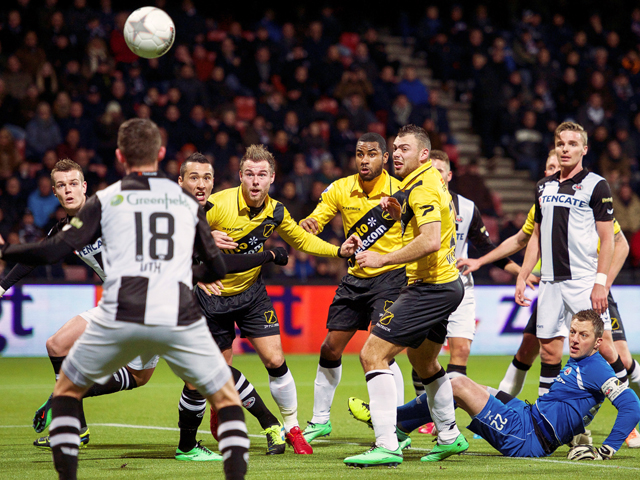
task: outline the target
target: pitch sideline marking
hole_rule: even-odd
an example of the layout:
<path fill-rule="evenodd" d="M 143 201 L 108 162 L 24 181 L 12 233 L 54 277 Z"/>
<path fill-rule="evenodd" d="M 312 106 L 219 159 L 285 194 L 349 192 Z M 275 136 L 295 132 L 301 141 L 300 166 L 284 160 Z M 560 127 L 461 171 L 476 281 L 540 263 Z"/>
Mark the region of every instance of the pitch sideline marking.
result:
<path fill-rule="evenodd" d="M 537 458 L 507 457 L 503 456 L 500 458 L 516 460 L 533 461 L 551 463 L 564 464 L 576 466 L 589 466 L 599 468 L 610 468 L 640 471 L 640 468 L 634 467 L 611 465 L 597 463 L 568 461 L 562 460 L 557 460 L 546 458 Z M 179 431 L 179 428 L 171 427 L 148 426 L 113 423 L 91 423 L 92 426 L 121 428 L 140 429 L 167 431 Z M 359 446 L 359 443 L 349 442 L 345 442 L 317 439 L 317 443 L 330 443 Z M 501 457 L 498 455 L 486 454 L 480 453 L 463 453 L 462 455 L 485 457 Z M 29 425 L 0 425 L 0 428 L 33 428 Z M 431 449 L 416 448 L 412 447 L 411 450 L 428 452 Z M 248 437 L 263 438 L 263 435 L 249 434 Z M 198 433 L 210 433 L 210 430 L 198 430 Z"/>

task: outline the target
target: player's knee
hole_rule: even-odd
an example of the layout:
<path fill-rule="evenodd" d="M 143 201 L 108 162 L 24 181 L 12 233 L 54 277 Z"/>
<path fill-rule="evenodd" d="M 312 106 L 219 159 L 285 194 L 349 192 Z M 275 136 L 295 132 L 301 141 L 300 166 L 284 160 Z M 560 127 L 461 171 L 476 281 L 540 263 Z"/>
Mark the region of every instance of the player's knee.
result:
<path fill-rule="evenodd" d="M 68 353 L 68 347 L 61 340 L 58 335 L 53 335 L 47 339 L 46 344 L 46 348 L 49 356 L 54 357 L 66 356 Z"/>
<path fill-rule="evenodd" d="M 266 359 L 265 358 L 264 364 L 265 368 L 270 369 L 274 369 L 279 367 L 282 366 L 285 360 L 283 355 L 278 354 L 274 354 L 274 355 Z"/>
<path fill-rule="evenodd" d="M 468 390 L 471 381 L 468 377 L 464 376 L 460 376 L 454 378 L 450 380 L 453 394 L 454 398 L 460 398 L 464 397 L 464 392 Z"/>
<path fill-rule="evenodd" d="M 342 349 L 338 348 L 330 343 L 326 338 L 321 347 L 321 357 L 327 360 L 335 361 L 339 360 L 342 356 Z"/>
<path fill-rule="evenodd" d="M 151 377 L 155 369 L 154 368 L 142 370 L 135 370 L 128 368 L 129 371 L 134 378 L 136 382 L 138 388 L 143 386 L 147 384 Z"/>

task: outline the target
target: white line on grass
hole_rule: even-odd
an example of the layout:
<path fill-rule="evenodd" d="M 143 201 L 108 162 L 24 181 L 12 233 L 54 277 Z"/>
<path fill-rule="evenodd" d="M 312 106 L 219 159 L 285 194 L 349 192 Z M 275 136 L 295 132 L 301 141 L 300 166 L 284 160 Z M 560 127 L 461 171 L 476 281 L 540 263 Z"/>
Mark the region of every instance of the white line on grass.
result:
<path fill-rule="evenodd" d="M 505 459 L 562 464 L 600 468 L 610 468 L 640 471 L 640 468 L 635 467 L 621 466 L 613 464 L 568 461 L 545 458 L 502 457 L 496 454 L 490 454 L 467 452 L 462 454 L 466 456 L 491 457 L 495 458 L 500 457 Z M 91 426 L 137 429 L 168 431 L 179 431 L 179 428 L 171 427 L 150 426 L 113 423 L 92 423 Z M 316 443 L 328 443 L 359 446 L 360 443 L 316 439 Z M 0 428 L 33 428 L 29 425 L 0 425 Z M 422 451 L 427 452 L 431 450 L 429 449 L 410 447 L 412 451 Z M 249 434 L 249 437 L 263 438 L 263 435 Z M 210 433 L 210 430 L 198 430 L 198 433 Z"/>

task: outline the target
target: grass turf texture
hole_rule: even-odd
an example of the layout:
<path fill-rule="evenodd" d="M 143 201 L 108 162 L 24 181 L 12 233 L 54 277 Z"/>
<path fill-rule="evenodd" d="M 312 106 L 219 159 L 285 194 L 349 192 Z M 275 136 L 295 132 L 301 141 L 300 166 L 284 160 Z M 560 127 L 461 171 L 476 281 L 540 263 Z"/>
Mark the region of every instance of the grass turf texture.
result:
<path fill-rule="evenodd" d="M 414 432 L 412 449 L 405 450 L 404 463 L 396 469 L 378 467 L 359 470 L 346 467 L 342 462 L 345 457 L 364 452 L 374 440 L 373 431 L 351 418 L 347 410 L 347 397 L 352 396 L 368 399 L 364 377 L 356 355 L 343 357 L 343 377 L 335 396 L 331 417 L 333 428 L 332 436 L 313 441 L 314 455 L 294 455 L 290 446 L 284 455 L 265 456 L 266 441 L 256 420 L 246 413 L 251 443 L 248 479 L 334 479 L 420 478 L 425 475 L 438 479 L 487 478 L 523 479 L 543 475 L 554 478 L 576 478 L 580 475 L 615 475 L 616 480 L 640 478 L 640 449 L 632 450 L 624 445 L 611 462 L 569 462 L 566 458 L 568 447 L 562 447 L 550 457 L 543 459 L 513 459 L 502 457 L 483 440 L 474 440 L 472 433 L 464 428 L 469 422 L 468 414 L 457 410 L 458 423 L 470 444 L 469 452 L 434 464 L 421 463 L 419 458 L 433 447 L 432 437 Z M 140 389 L 85 400 L 85 410 L 91 433 L 89 447 L 80 451 L 79 478 L 192 479 L 223 476 L 221 462 L 177 462 L 173 457 L 178 443 L 177 406 L 183 384 L 161 361 L 151 381 Z M 53 372 L 47 358 L 27 359 L 0 358 L 0 441 L 3 451 L 0 461 L 1 479 L 56 478 L 49 451 L 36 448 L 31 444 L 37 436 L 30 425 L 33 414 L 51 392 Z M 312 415 L 314 382 L 318 356 L 290 356 L 287 360 L 298 387 L 298 417 L 303 429 Z M 477 382 L 497 386 L 510 361 L 510 357 L 471 357 L 468 374 Z M 233 362 L 257 388 L 273 412 L 280 416 L 269 392 L 266 372 L 256 355 L 237 356 Z M 616 411 L 607 400 L 591 427 L 595 445 L 600 445 L 612 427 Z M 537 364 L 532 367 L 521 398 L 535 401 L 539 369 Z M 409 364 L 404 354 L 397 358 L 405 376 L 405 397 L 413 398 Z M 209 432 L 207 412 L 199 436 L 205 446 L 217 452 L 217 444 Z"/>

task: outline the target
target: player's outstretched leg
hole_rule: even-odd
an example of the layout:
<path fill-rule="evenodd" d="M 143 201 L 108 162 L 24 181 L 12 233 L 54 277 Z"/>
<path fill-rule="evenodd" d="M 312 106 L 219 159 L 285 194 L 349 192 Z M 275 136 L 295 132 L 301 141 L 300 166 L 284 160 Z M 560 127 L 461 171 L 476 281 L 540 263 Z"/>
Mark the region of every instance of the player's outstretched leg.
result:
<path fill-rule="evenodd" d="M 202 418 L 206 410 L 206 400 L 197 390 L 185 384 L 181 396 L 179 404 L 179 423 L 180 435 L 179 444 L 175 456 L 176 460 L 185 461 L 223 461 L 222 456 L 215 453 L 200 444 L 196 439 L 197 431 L 202 421 Z"/>

